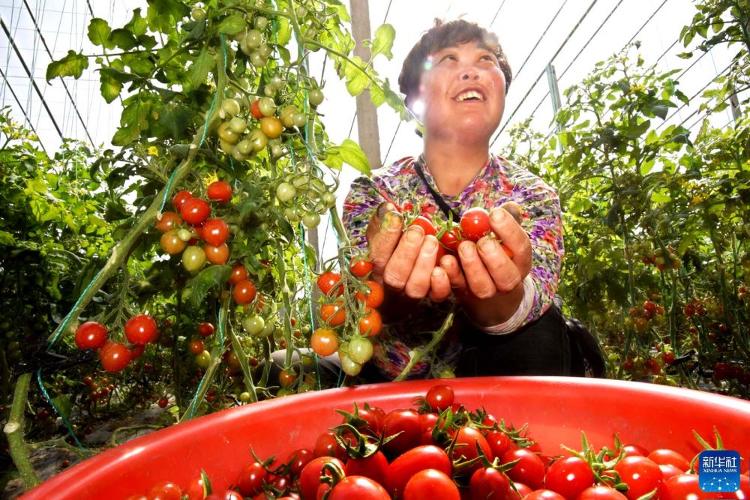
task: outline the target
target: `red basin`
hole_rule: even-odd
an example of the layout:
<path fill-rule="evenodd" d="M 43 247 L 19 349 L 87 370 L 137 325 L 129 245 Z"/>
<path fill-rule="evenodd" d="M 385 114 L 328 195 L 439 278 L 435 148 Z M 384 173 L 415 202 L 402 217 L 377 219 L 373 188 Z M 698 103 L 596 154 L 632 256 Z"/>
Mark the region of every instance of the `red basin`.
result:
<path fill-rule="evenodd" d="M 210 415 L 139 438 L 80 463 L 27 493 L 23 499 L 115 499 L 145 493 L 157 482 L 169 479 L 184 487 L 204 469 L 216 488 L 225 488 L 237 477 L 242 466 L 250 461 L 250 446 L 262 459 L 274 454 L 283 459 L 294 449 L 313 446 L 316 435 L 341 421 L 334 408 L 351 409 L 353 402 L 368 402 L 388 410 L 410 405 L 413 399 L 424 394 L 435 381 L 409 381 L 329 390 L 266 401 Z M 449 380 L 458 400 L 471 409 L 484 407 L 497 417 L 518 426 L 528 423 L 530 435 L 539 441 L 545 454 L 557 454 L 561 443 L 578 449 L 582 430 L 594 446 L 611 445 L 613 434 L 617 432 L 623 442 L 635 442 L 648 448 L 669 447 L 690 457 L 701 450 L 692 434 L 693 429 L 712 443 L 714 426 L 721 435 L 726 448 L 736 450 L 746 459 L 750 459 L 750 402 L 702 392 L 641 383 L 562 377 L 488 377 Z"/>

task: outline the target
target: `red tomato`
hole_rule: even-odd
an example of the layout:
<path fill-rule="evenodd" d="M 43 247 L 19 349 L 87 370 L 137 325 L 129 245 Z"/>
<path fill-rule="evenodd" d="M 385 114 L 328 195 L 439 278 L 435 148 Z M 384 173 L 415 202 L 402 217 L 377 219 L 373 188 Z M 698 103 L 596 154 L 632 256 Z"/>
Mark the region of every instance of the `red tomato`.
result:
<path fill-rule="evenodd" d="M 432 444 L 436 444 L 433 439 L 432 433 L 434 428 L 438 421 L 438 416 L 433 413 L 425 413 L 419 415 L 419 419 L 422 435 L 420 442 L 420 444 L 425 445 Z"/>
<path fill-rule="evenodd" d="M 523 500 L 566 500 L 565 497 L 553 491 L 544 489 L 537 489 L 523 497 Z"/>
<path fill-rule="evenodd" d="M 595 485 L 597 486 L 592 486 L 584 490 L 575 500 L 627 500 L 627 497 L 615 489 L 602 485 Z"/>
<path fill-rule="evenodd" d="M 345 466 L 345 471 L 347 476 L 362 476 L 370 478 L 380 484 L 386 484 L 387 473 L 389 464 L 384 454 L 380 451 L 376 451 L 373 455 L 365 458 L 349 458 Z"/>
<path fill-rule="evenodd" d="M 478 447 L 490 463 L 494 458 L 490 447 L 482 433 L 474 427 L 465 426 L 458 429 L 452 456 L 453 460 L 457 460 L 461 458 L 464 460 L 473 460 L 479 456 Z M 476 461 L 468 470 L 470 473 L 482 466 L 482 461 Z"/>
<path fill-rule="evenodd" d="M 130 349 L 130 357 L 131 361 L 137 359 L 142 355 L 145 350 L 145 345 L 141 344 L 133 345 Z"/>
<path fill-rule="evenodd" d="M 157 230 L 163 233 L 171 230 L 176 228 L 182 224 L 182 220 L 178 214 L 174 212 L 170 211 L 165 211 L 161 213 L 161 218 L 156 222 L 155 226 Z"/>
<path fill-rule="evenodd" d="M 421 437 L 421 427 L 418 413 L 410 409 L 398 409 L 392 411 L 385 415 L 383 422 L 383 433 L 384 437 L 388 437 L 400 433 L 398 436 L 384 445 L 386 451 L 394 455 L 398 455 L 412 448 L 420 443 Z"/>
<path fill-rule="evenodd" d="M 222 265 L 226 263 L 229 259 L 229 255 L 230 253 L 228 245 L 225 243 L 219 246 L 204 245 L 203 250 L 207 260 L 213 264 Z"/>
<path fill-rule="evenodd" d="M 215 329 L 214 325 L 209 322 L 202 322 L 198 324 L 198 332 L 203 338 L 211 336 L 214 333 Z"/>
<path fill-rule="evenodd" d="M 343 461 L 346 457 L 346 452 L 342 446 L 338 442 L 335 437 L 336 435 L 330 431 L 325 431 L 318 436 L 314 445 L 313 454 L 316 457 L 328 456 L 337 458 Z"/>
<path fill-rule="evenodd" d="M 124 369 L 129 363 L 131 359 L 130 351 L 124 344 L 116 342 L 107 342 L 99 351 L 99 357 L 103 368 L 109 372 L 118 372 Z"/>
<path fill-rule="evenodd" d="M 545 480 L 545 488 L 559 493 L 567 498 L 576 498 L 580 493 L 594 484 L 594 475 L 592 470 L 588 463 L 581 458 L 572 456 L 561 459 L 553 463 L 547 470 Z"/>
<path fill-rule="evenodd" d="M 188 347 L 190 352 L 195 355 L 201 354 L 205 350 L 205 346 L 202 340 L 198 339 L 193 339 L 189 341 Z"/>
<path fill-rule="evenodd" d="M 255 298 L 257 291 L 255 285 L 250 280 L 246 279 L 238 282 L 235 285 L 232 292 L 234 300 L 237 304 L 242 305 L 249 304 Z"/>
<path fill-rule="evenodd" d="M 362 476 L 347 476 L 337 483 L 332 489 L 326 500 L 351 500 L 355 499 L 360 500 L 390 500 L 390 497 L 385 489 L 381 485 L 369 478 Z"/>
<path fill-rule="evenodd" d="M 328 463 L 332 463 L 343 469 L 344 465 L 339 459 L 327 456 L 322 456 L 313 459 L 304 466 L 300 474 L 299 485 L 299 492 L 303 500 L 315 499 L 318 488 L 321 482 L 321 478 L 323 466 Z M 330 473 L 325 474 L 330 476 Z"/>
<path fill-rule="evenodd" d="M 505 474 L 491 467 L 481 467 L 472 473 L 469 485 L 471 497 L 471 500 L 478 500 L 493 499 L 502 500 L 509 497 L 510 485 L 510 480 Z"/>
<path fill-rule="evenodd" d="M 626 495 L 629 499 L 634 500 L 650 492 L 659 486 L 662 480 L 662 474 L 658 465 L 646 457 L 634 455 L 626 457 L 617 464 L 614 468 L 618 473 L 622 481 L 628 485 L 628 490 Z"/>
<path fill-rule="evenodd" d="M 266 471 L 262 464 L 258 462 L 254 462 L 242 468 L 237 484 L 240 492 L 245 496 L 251 496 L 260 493 L 262 489 L 264 480 L 266 477 Z"/>
<path fill-rule="evenodd" d="M 343 324 L 346 319 L 346 310 L 343 301 L 340 299 L 335 302 L 331 303 L 322 304 L 320 310 L 321 319 L 330 326 L 335 327 Z"/>
<path fill-rule="evenodd" d="M 172 201 L 174 208 L 180 211 L 185 201 L 192 198 L 192 194 L 188 191 L 184 190 L 179 191 L 173 196 Z"/>
<path fill-rule="evenodd" d="M 623 451 L 625 452 L 625 456 L 634 456 L 632 455 L 646 456 L 649 454 L 648 450 L 639 445 L 635 444 L 630 444 L 623 447 Z"/>
<path fill-rule="evenodd" d="M 445 231 L 441 236 L 439 240 L 446 250 L 452 253 L 457 253 L 459 244 L 462 240 L 459 227 L 457 226 Z"/>
<path fill-rule="evenodd" d="M 520 482 L 527 485 L 533 489 L 541 488 L 544 482 L 545 468 L 544 464 L 537 454 L 525 448 L 509 450 L 502 456 L 502 463 L 507 463 L 515 460 L 519 460 L 507 473 L 509 477 L 515 481 Z"/>
<path fill-rule="evenodd" d="M 437 231 L 431 220 L 424 216 L 420 215 L 411 223 L 409 227 L 416 226 L 420 226 L 423 230 L 425 235 L 436 235 Z"/>
<path fill-rule="evenodd" d="M 205 221 L 204 225 L 202 226 L 201 233 L 203 240 L 210 245 L 218 247 L 225 243 L 231 233 L 228 226 L 224 220 L 219 218 L 213 218 Z"/>
<path fill-rule="evenodd" d="M 128 320 L 124 327 L 125 334 L 128 340 L 132 344 L 141 344 L 141 345 L 155 341 L 158 335 L 158 331 L 156 321 L 150 315 L 142 314 L 133 317 Z"/>
<path fill-rule="evenodd" d="M 343 294 L 343 288 L 340 284 L 341 278 L 340 274 L 332 271 L 328 271 L 323 273 L 318 277 L 317 282 L 318 287 L 324 295 L 328 296 L 333 295 L 339 295 Z M 334 290 L 332 294 L 330 290 Z"/>
<path fill-rule="evenodd" d="M 308 463 L 314 458 L 313 451 L 306 448 L 301 448 L 291 452 L 286 461 L 289 466 L 289 471 L 292 477 L 296 478 L 307 463 Z"/>
<path fill-rule="evenodd" d="M 688 471 L 690 467 L 690 463 L 682 454 L 670 449 L 657 449 L 648 454 L 648 458 L 660 465 L 672 465 L 684 472 Z"/>
<path fill-rule="evenodd" d="M 460 500 L 461 497 L 457 486 L 450 476 L 441 471 L 433 469 L 426 469 L 418 472 L 407 482 L 402 498 L 404 500 Z"/>
<path fill-rule="evenodd" d="M 178 485 L 170 481 L 164 481 L 151 488 L 148 497 L 149 500 L 181 500 L 182 496 L 182 490 Z"/>
<path fill-rule="evenodd" d="M 353 275 L 360 278 L 367 276 L 373 269 L 373 263 L 370 261 L 362 258 L 358 258 L 352 260 L 350 264 L 350 270 Z"/>
<path fill-rule="evenodd" d="M 434 411 L 441 412 L 452 405 L 454 401 L 454 391 L 450 386 L 443 384 L 439 384 L 431 387 L 428 391 L 425 397 L 425 400 L 428 405 Z"/>
<path fill-rule="evenodd" d="M 371 337 L 377 336 L 382 329 L 382 318 L 379 312 L 375 309 L 367 308 L 363 317 L 358 321 L 358 328 L 361 335 Z"/>
<path fill-rule="evenodd" d="M 487 440 L 495 457 L 502 457 L 508 450 L 517 448 L 516 447 L 511 438 L 503 432 L 498 430 L 499 431 L 491 431 L 487 433 L 485 437 Z"/>
<path fill-rule="evenodd" d="M 88 321 L 79 326 L 75 333 L 75 342 L 79 350 L 92 349 L 98 349 L 105 345 L 107 339 L 108 331 L 104 325 L 98 322 L 92 321 Z"/>
<path fill-rule="evenodd" d="M 345 416 L 344 422 L 352 425 L 361 431 L 369 433 L 377 437 L 381 435 L 383 427 L 383 422 L 385 415 L 384 411 L 378 407 L 372 407 L 366 404 L 364 407 L 356 407 L 356 416 L 353 411 L 349 414 L 353 416 L 351 417 Z"/>
<path fill-rule="evenodd" d="M 180 209 L 180 214 L 186 223 L 196 226 L 204 222 L 210 215 L 211 211 L 211 207 L 205 200 L 198 198 L 190 198 L 184 201 Z"/>
<path fill-rule="evenodd" d="M 366 288 L 364 291 L 357 291 L 355 295 L 357 300 L 365 302 L 366 305 L 371 308 L 376 308 L 383 304 L 384 298 L 384 287 L 379 283 L 372 280 L 368 280 L 365 282 Z"/>
<path fill-rule="evenodd" d="M 697 499 L 704 498 L 708 495 L 700 489 L 698 476 L 694 474 L 680 474 L 669 478 L 658 486 L 658 498 L 661 500 L 674 500 Z M 628 498 L 636 498 L 629 495 Z"/>
<path fill-rule="evenodd" d="M 452 474 L 452 465 L 450 459 L 443 449 L 432 445 L 416 446 L 403 453 L 390 463 L 388 470 L 387 482 L 386 486 L 389 492 L 395 497 L 400 496 L 406 486 L 407 482 L 419 471 L 427 469 L 435 469 L 449 476 Z"/>
<path fill-rule="evenodd" d="M 518 493 L 514 493 L 511 489 L 509 498 L 514 499 L 523 499 L 526 495 L 531 494 L 533 490 L 528 486 L 522 483 L 514 482 L 513 484 L 517 492 Z"/>
<path fill-rule="evenodd" d="M 662 477 L 663 481 L 673 476 L 681 474 L 685 472 L 681 470 L 675 466 L 671 464 L 658 464 L 660 469 L 662 473 Z"/>
<path fill-rule="evenodd" d="M 257 120 L 261 120 L 264 116 L 260 109 L 259 102 L 260 104 L 260 99 L 255 99 L 251 104 L 251 113 L 253 117 Z"/>
<path fill-rule="evenodd" d="M 221 180 L 217 180 L 208 185 L 207 190 L 207 195 L 210 200 L 222 203 L 228 203 L 232 197 L 232 187 L 228 182 Z"/>
<path fill-rule="evenodd" d="M 484 209 L 480 207 L 476 207 L 468 210 L 462 216 L 460 221 L 461 231 L 464 238 L 476 242 L 491 231 L 489 216 L 488 212 Z"/>

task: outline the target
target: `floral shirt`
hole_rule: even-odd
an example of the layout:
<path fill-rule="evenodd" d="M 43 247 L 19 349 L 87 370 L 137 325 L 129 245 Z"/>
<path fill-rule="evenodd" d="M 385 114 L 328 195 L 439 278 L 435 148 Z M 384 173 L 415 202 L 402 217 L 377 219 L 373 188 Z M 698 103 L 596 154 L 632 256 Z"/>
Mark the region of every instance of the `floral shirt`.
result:
<path fill-rule="evenodd" d="M 485 166 L 461 193 L 455 196 L 442 196 L 449 207 L 460 216 L 471 207 L 479 206 L 490 209 L 512 200 L 524 209 L 522 226 L 528 233 L 532 246 L 532 265 L 530 276 L 534 284 L 535 294 L 532 307 L 523 324 L 531 322 L 539 318 L 553 302 L 557 290 L 562 258 L 564 253 L 560 204 L 557 193 L 539 177 L 501 157 L 493 155 Z M 353 246 L 367 250 L 366 228 L 380 203 L 388 201 L 403 209 L 413 207 L 432 218 L 446 218 L 413 166 L 422 158 L 406 157 L 392 164 L 386 172 L 373 178 L 360 177 L 353 182 L 343 208 L 343 221 Z M 392 378 L 398 375 L 409 360 L 409 351 L 428 342 L 445 317 L 445 304 L 435 304 L 425 300 L 407 316 L 385 325 L 372 360 L 385 377 Z M 460 350 L 457 331 L 447 336 L 433 358 L 418 363 L 410 373 L 411 377 L 435 376 L 446 364 L 449 368 Z M 435 192 L 440 192 L 427 168 L 422 168 L 427 181 Z"/>

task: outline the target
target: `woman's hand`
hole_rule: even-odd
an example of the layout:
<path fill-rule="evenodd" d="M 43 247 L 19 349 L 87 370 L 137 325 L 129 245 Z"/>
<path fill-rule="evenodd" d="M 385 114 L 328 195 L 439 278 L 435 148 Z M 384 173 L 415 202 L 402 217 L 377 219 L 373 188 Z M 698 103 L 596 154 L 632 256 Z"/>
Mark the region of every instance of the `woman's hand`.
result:
<path fill-rule="evenodd" d="M 514 313 L 523 297 L 523 281 L 531 270 L 532 252 L 529 236 L 512 215 L 505 208 L 495 208 L 490 213 L 490 225 L 494 235 L 486 236 L 477 242 L 465 241 L 460 244 L 458 251 L 458 258 L 448 255 L 443 257 L 440 262 L 440 267 L 446 275 L 437 280 L 436 289 L 443 291 L 446 284 L 468 308 L 471 316 L 479 324 L 489 325 L 502 323 Z M 507 247 L 513 257 L 509 257 L 502 246 Z"/>
<path fill-rule="evenodd" d="M 380 206 L 370 222 L 366 232 L 371 259 L 373 263 L 375 278 L 381 281 L 390 288 L 394 289 L 413 299 L 421 299 L 429 296 L 434 300 L 443 300 L 451 294 L 450 284 L 444 272 L 436 265 L 439 242 L 434 236 L 425 234 L 421 227 L 413 226 L 404 231 L 403 218 L 389 202 Z M 437 285 L 439 293 L 434 292 Z M 439 277 L 435 278 L 436 270 Z"/>

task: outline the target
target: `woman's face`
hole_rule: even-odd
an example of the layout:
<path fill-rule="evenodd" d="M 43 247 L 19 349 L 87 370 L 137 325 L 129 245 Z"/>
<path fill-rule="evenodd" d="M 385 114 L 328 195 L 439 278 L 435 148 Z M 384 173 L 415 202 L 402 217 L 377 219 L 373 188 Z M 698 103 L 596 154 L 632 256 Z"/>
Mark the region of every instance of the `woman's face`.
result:
<path fill-rule="evenodd" d="M 420 93 L 412 104 L 412 108 L 422 119 L 426 134 L 431 137 L 450 138 L 464 142 L 487 141 L 498 126 L 504 110 L 505 92 L 505 77 L 494 54 L 473 42 L 445 48 L 432 54 L 428 59 L 420 83 Z"/>

